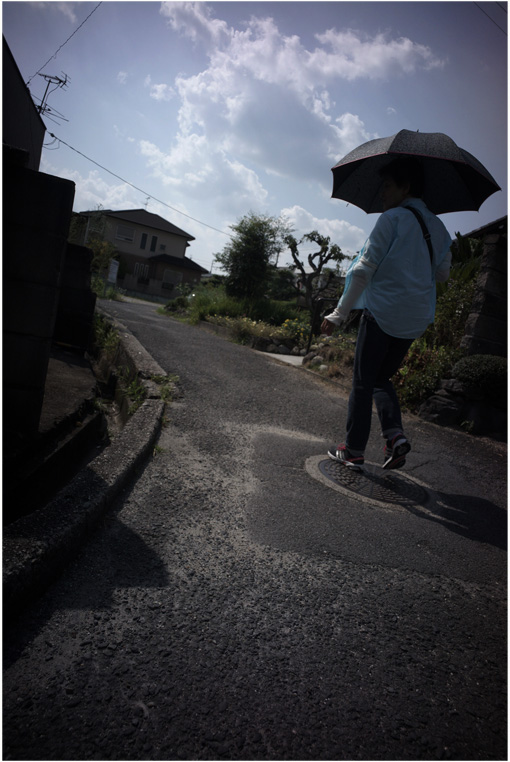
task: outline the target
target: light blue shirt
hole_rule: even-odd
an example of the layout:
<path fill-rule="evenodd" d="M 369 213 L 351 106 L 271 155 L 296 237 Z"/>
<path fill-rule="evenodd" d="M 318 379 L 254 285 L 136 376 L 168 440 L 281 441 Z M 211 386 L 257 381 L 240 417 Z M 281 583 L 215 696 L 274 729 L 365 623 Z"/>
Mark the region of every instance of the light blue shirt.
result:
<path fill-rule="evenodd" d="M 420 198 L 406 198 L 402 204 L 381 214 L 362 250 L 347 272 L 345 288 L 335 312 L 344 313 L 352 309 L 366 308 L 372 313 L 381 329 L 389 335 L 401 338 L 416 338 L 422 335 L 428 325 L 434 321 L 436 300 L 436 280 L 445 280 L 448 275 L 451 258 L 449 251 L 452 241 L 443 223 L 429 210 Z M 429 251 L 420 226 L 413 213 L 406 210 L 405 206 L 413 206 L 421 215 L 430 234 L 433 251 L 433 259 L 431 267 Z M 353 303 L 353 297 L 359 293 L 359 298 Z"/>

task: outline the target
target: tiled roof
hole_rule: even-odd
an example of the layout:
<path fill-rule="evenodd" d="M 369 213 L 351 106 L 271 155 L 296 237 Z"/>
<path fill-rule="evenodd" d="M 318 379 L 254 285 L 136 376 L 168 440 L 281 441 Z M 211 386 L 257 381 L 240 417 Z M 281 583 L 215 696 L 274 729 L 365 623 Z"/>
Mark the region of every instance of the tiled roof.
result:
<path fill-rule="evenodd" d="M 168 255 L 169 254 L 158 254 L 160 255 L 155 255 L 149 258 L 149 262 L 158 262 L 178 267 L 203 273 L 208 273 L 209 271 L 186 257 L 181 258 Z"/>
<path fill-rule="evenodd" d="M 498 233 L 505 233 L 507 229 L 507 216 L 506 216 L 495 220 L 495 221 L 464 235 L 463 237 L 472 238 L 482 238 L 485 236 Z"/>
<path fill-rule="evenodd" d="M 103 214 L 108 217 L 113 217 L 124 221 L 173 234 L 184 237 L 189 241 L 195 240 L 195 238 L 183 230 L 174 225 L 158 215 L 148 212 L 144 209 L 136 209 L 132 210 L 122 210 L 118 211 L 106 210 L 99 210 L 93 214 Z M 80 215 L 89 216 L 93 212 L 80 212 Z"/>

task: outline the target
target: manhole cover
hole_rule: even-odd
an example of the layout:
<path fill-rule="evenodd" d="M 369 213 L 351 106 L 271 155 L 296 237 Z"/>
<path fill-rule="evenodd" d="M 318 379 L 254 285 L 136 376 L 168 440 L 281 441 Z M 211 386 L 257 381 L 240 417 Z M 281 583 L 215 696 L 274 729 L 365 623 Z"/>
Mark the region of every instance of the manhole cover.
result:
<path fill-rule="evenodd" d="M 410 508 L 414 506 L 425 506 L 431 498 L 430 492 L 411 478 L 395 471 L 383 471 L 380 466 L 365 462 L 364 472 L 356 472 L 330 459 L 319 459 L 315 464 L 324 482 L 324 477 L 330 485 L 341 491 L 352 493 L 352 496 L 365 502 Z M 312 464 L 307 463 L 307 470 L 314 475 L 308 466 Z"/>

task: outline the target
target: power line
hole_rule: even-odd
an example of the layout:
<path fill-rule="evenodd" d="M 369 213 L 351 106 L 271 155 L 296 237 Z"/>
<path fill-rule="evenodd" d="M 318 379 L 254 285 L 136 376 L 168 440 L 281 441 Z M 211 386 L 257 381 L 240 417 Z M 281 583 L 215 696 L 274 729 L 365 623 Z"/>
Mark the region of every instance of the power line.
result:
<path fill-rule="evenodd" d="M 145 196 L 182 215 L 192 220 L 197 223 L 229 237 L 232 237 L 232 235 L 201 221 L 173 207 L 150 194 L 146 191 L 139 188 L 84 154 L 53 134 L 54 133 L 49 133 L 50 136 L 55 139 L 111 175 L 115 177 L 136 190 L 140 192 Z"/>
<path fill-rule="evenodd" d="M 77 28 L 73 32 L 57 50 L 34 75 L 31 76 L 27 83 L 27 88 L 28 87 L 33 78 L 42 71 L 49 62 L 56 57 L 59 52 L 79 30 L 99 7 L 102 3 L 102 0 L 101 0 L 91 12 Z"/>
<path fill-rule="evenodd" d="M 507 36 L 507 32 L 495 22 L 492 18 L 479 4 L 475 2 L 474 5 L 480 9 L 498 28 L 501 31 Z"/>

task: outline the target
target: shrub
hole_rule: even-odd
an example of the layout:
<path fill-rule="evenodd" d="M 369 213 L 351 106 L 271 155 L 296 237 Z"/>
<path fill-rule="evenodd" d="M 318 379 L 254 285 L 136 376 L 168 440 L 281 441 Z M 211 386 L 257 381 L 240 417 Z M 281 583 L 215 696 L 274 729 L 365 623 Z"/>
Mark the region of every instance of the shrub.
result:
<path fill-rule="evenodd" d="M 498 398 L 502 396 L 505 392 L 507 387 L 507 362 L 506 358 L 490 355 L 472 355 L 461 359 L 455 364 L 451 371 L 451 376 L 460 381 L 467 386 L 478 389 L 487 397 Z"/>
<path fill-rule="evenodd" d="M 308 313 L 303 313 L 292 303 L 264 298 L 255 300 L 251 299 L 239 299 L 227 295 L 223 285 L 212 289 L 202 285 L 195 290 L 195 296 L 190 299 L 188 306 L 188 319 L 193 325 L 212 316 L 220 316 L 234 318 L 247 317 L 254 321 L 262 321 L 270 325 L 277 326 L 283 324 L 287 319 L 294 320 L 303 319 L 303 314 L 308 315 Z"/>
<path fill-rule="evenodd" d="M 189 305 L 188 299 L 183 295 L 177 297 L 169 302 L 164 306 L 164 311 L 168 313 L 169 312 L 186 311 Z"/>
<path fill-rule="evenodd" d="M 393 379 L 394 384 L 401 404 L 404 409 L 415 411 L 423 401 L 434 393 L 441 379 L 448 375 L 451 368 L 460 357 L 461 351 L 457 348 L 443 346 L 434 348 L 427 345 L 425 338 L 421 337 L 413 343 L 401 367 Z"/>
<path fill-rule="evenodd" d="M 298 318 L 287 318 L 281 326 L 282 338 L 288 338 L 294 341 L 300 345 L 303 345 L 307 342 L 310 331 L 310 322 L 302 317 Z"/>
<path fill-rule="evenodd" d="M 475 279 L 468 282 L 456 280 L 449 280 L 443 294 L 438 297 L 434 322 L 427 330 L 424 335 L 426 346 L 458 346 L 464 334 L 465 325 L 470 312 L 475 286 Z"/>
<path fill-rule="evenodd" d="M 282 340 L 289 339 L 303 346 L 307 339 L 309 331 L 309 324 L 303 321 L 293 320 L 287 320 L 280 326 L 274 326 L 260 320 L 254 320 L 246 316 L 238 317 L 234 317 L 218 315 L 213 315 L 208 317 L 208 321 L 218 325 L 222 325 L 228 327 L 233 338 L 241 343 L 246 343 L 253 338 L 263 338 L 284 341 Z"/>

